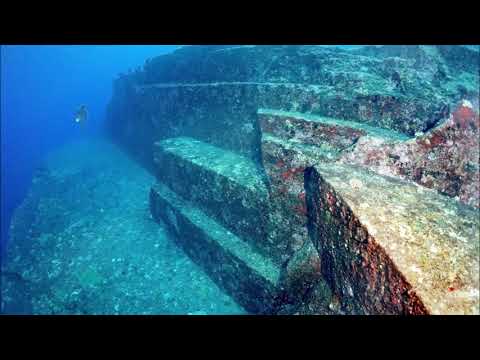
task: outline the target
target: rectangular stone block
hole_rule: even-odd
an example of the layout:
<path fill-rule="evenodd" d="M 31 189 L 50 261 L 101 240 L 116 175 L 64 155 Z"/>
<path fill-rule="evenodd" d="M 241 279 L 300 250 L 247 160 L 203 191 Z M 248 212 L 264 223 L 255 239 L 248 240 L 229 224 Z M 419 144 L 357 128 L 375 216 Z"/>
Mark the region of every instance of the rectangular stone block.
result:
<path fill-rule="evenodd" d="M 479 314 L 479 220 L 477 211 L 437 192 L 403 181 L 381 176 L 369 171 L 351 166 L 332 164 L 320 164 L 307 169 L 305 182 L 307 195 L 308 225 L 310 235 L 321 256 L 322 272 L 334 295 L 339 312 L 357 314 Z"/>

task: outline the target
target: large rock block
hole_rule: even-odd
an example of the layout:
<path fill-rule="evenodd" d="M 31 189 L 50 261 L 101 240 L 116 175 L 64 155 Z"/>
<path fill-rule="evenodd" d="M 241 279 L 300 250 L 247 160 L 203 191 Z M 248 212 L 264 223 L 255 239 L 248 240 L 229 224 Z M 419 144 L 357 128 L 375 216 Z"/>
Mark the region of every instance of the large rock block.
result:
<path fill-rule="evenodd" d="M 355 167 L 335 164 L 326 164 L 308 168 L 306 172 L 306 185 L 310 235 L 321 256 L 322 275 L 329 285 L 333 299 L 331 307 L 340 313 L 359 314 L 479 314 L 479 267 L 478 254 L 480 249 L 478 212 L 436 192 L 413 184 L 378 175 Z"/>
<path fill-rule="evenodd" d="M 259 120 L 262 133 L 262 162 L 269 181 L 270 205 L 268 235 L 282 252 L 285 262 L 296 251 L 303 247 L 308 238 L 306 224 L 306 209 L 304 183 L 304 172 L 306 168 L 315 164 L 333 162 L 340 158 L 343 152 L 355 146 L 361 137 L 369 135 L 388 141 L 409 138 L 402 134 L 356 122 L 293 112 L 288 112 L 269 109 L 259 109 Z"/>

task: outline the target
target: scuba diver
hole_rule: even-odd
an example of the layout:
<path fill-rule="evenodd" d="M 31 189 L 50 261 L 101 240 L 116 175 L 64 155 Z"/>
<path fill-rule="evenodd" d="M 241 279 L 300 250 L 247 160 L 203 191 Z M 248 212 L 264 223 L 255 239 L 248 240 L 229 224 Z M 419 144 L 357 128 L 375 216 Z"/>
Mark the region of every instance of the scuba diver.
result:
<path fill-rule="evenodd" d="M 85 105 L 81 105 L 80 107 L 75 114 L 75 122 L 78 123 L 84 122 L 86 120 L 88 113 Z"/>

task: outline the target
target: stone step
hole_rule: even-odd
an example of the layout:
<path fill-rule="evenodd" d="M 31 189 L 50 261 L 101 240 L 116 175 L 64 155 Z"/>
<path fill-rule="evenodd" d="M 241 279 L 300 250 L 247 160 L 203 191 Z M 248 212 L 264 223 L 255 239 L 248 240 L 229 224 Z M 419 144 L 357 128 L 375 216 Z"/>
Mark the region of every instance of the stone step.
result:
<path fill-rule="evenodd" d="M 268 212 L 268 194 L 264 172 L 252 160 L 237 154 L 192 138 L 184 137 L 176 137 L 157 142 L 154 153 L 158 179 L 178 194 L 187 200 L 192 202 L 200 209 L 240 237 L 246 239 L 266 256 L 270 255 L 264 244 L 267 238 L 264 218 Z"/>
<path fill-rule="evenodd" d="M 162 183 L 158 183 L 152 187 L 150 194 L 150 206 L 152 215 L 157 221 L 162 220 L 176 237 L 178 243 L 189 256 L 204 269 L 214 281 L 248 311 L 255 313 L 271 313 L 280 276 L 280 269 L 268 258 L 261 255 L 251 246 L 228 230 L 193 204 L 185 200 Z"/>
<path fill-rule="evenodd" d="M 364 314 L 479 314 L 479 265 L 478 256 L 480 249 L 479 231 L 480 225 L 478 210 L 410 182 L 382 176 L 356 166 L 326 163 L 306 169 L 305 180 L 309 234 L 321 257 L 323 277 L 327 280 L 342 312 Z"/>
<path fill-rule="evenodd" d="M 332 118 L 328 117 L 296 112 L 291 112 L 269 109 L 259 109 L 258 114 L 261 128 L 263 132 L 267 132 L 279 138 L 312 145 L 321 146 L 328 146 L 339 151 L 345 150 L 355 144 L 360 137 L 367 135 L 387 140 L 406 140 L 410 138 L 403 134 L 389 130 L 371 126 L 363 123 Z"/>

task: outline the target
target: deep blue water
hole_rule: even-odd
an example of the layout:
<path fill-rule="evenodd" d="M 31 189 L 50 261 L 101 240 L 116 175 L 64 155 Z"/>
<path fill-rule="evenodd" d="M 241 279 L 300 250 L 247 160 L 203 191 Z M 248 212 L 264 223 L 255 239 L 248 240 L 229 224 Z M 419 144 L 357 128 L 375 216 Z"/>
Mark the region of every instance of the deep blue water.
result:
<path fill-rule="evenodd" d="M 35 46 L 1 46 L 1 243 L 3 251 L 7 242 L 8 228 L 13 211 L 20 204 L 28 189 L 33 171 L 47 153 L 74 139 L 96 135 L 101 132 L 107 104 L 111 96 L 113 79 L 121 72 L 141 66 L 147 58 L 173 51 L 177 46 L 170 45 L 138 46 L 55 46 L 37 45 Z M 81 127 L 73 121 L 73 113 L 82 104 L 86 104 L 89 112 L 88 127 Z"/>

